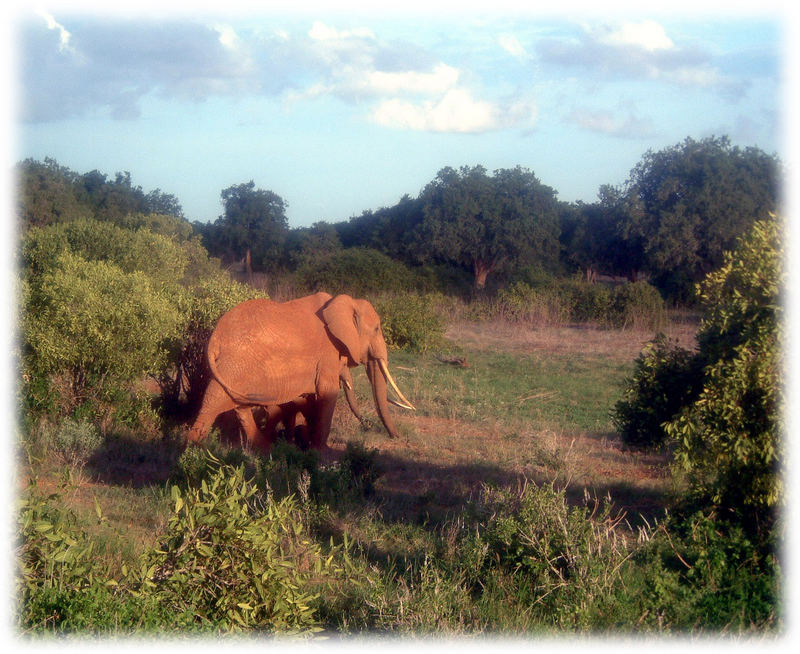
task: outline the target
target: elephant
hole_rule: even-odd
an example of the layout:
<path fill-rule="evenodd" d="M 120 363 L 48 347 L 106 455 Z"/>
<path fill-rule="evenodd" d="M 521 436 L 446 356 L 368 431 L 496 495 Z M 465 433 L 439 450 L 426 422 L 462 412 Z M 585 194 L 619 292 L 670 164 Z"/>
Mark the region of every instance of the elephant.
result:
<path fill-rule="evenodd" d="M 370 302 L 343 294 L 335 297 L 322 292 L 281 303 L 265 299 L 249 300 L 233 307 L 219 319 L 207 345 L 207 358 L 211 375 L 198 415 L 187 435 L 188 442 L 198 443 L 206 437 L 210 426 L 220 413 L 234 409 L 249 442 L 263 442 L 252 413 L 253 406 L 267 407 L 268 412 L 289 404 L 286 410 L 291 413 L 307 411 L 310 425 L 309 446 L 319 450 L 326 448 L 343 369 L 365 365 L 378 414 L 391 439 L 399 436 L 388 409 L 389 402 L 411 411 L 415 409 L 398 388 L 389 371 L 387 347 L 381 329 L 380 318 Z M 390 387 L 399 399 L 390 399 L 387 392 Z"/>

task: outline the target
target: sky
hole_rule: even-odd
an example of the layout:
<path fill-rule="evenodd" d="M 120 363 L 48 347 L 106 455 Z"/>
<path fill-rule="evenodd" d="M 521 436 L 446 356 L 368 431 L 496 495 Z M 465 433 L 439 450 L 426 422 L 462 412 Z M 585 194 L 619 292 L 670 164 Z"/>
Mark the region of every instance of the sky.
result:
<path fill-rule="evenodd" d="M 177 196 L 188 220 L 213 221 L 222 213 L 221 190 L 253 180 L 257 188 L 273 191 L 285 200 L 290 227 L 308 226 L 319 220 L 335 222 L 396 203 L 405 193 L 414 197 L 446 166 L 482 165 L 488 170 L 523 166 L 566 201 L 595 202 L 601 184 L 621 185 L 646 152 L 676 145 L 685 139 L 727 135 L 734 144 L 787 158 L 785 80 L 787 18 L 782 3 L 679 3 L 668 10 L 658 4 L 602 3 L 603 13 L 569 1 L 543 14 L 503 3 L 423 5 L 411 2 L 378 12 L 367 5 L 340 3 L 336 12 L 314 3 L 260 3 L 257 11 L 246 3 L 199 3 L 200 11 L 144 1 L 108 12 L 88 2 L 21 3 L 13 21 L 16 89 L 12 160 L 52 158 L 75 172 L 130 173 L 133 184 Z"/>

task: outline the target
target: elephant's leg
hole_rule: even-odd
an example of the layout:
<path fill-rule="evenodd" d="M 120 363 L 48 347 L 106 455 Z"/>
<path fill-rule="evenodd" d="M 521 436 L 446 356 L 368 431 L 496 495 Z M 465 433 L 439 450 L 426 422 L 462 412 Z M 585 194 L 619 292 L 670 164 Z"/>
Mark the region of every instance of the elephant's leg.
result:
<path fill-rule="evenodd" d="M 311 445 L 316 449 L 320 450 L 326 447 L 328 436 L 330 431 L 338 394 L 338 387 L 335 391 L 322 394 L 317 398 L 316 405 L 316 410 L 312 412 L 313 416 L 311 435 Z"/>
<path fill-rule="evenodd" d="M 271 443 L 264 435 L 258 427 L 253 416 L 252 407 L 248 406 L 237 406 L 235 410 L 241 427 L 245 434 L 248 446 L 253 447 L 257 447 L 261 449 L 267 449 Z"/>
<path fill-rule="evenodd" d="M 187 435 L 188 442 L 197 443 L 205 439 L 211 426 L 220 414 L 235 408 L 235 403 L 225 390 L 216 380 L 212 379 L 209 384 L 205 392 L 200 410 L 196 419 Z"/>

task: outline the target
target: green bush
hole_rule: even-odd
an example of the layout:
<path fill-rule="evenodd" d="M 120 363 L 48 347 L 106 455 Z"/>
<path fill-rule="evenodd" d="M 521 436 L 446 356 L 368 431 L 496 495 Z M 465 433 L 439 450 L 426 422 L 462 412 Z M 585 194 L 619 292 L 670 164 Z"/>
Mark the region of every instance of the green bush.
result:
<path fill-rule="evenodd" d="M 400 292 L 392 294 L 385 294 L 376 298 L 373 304 L 380 317 L 384 337 L 388 346 L 415 352 L 425 352 L 441 346 L 445 330 L 445 323 L 440 314 L 436 311 L 432 297 L 411 292 Z"/>
<path fill-rule="evenodd" d="M 624 575 L 627 599 L 625 603 L 639 630 L 663 633 L 737 633 L 777 631 L 781 625 L 781 571 L 775 551 L 764 552 L 762 547 L 748 537 L 740 526 L 732 525 L 711 513 L 697 512 L 683 518 L 670 517 L 648 536 L 636 551 Z"/>
<path fill-rule="evenodd" d="M 161 544 L 142 559 L 140 594 L 146 595 L 180 613 L 192 613 L 196 628 L 224 631 L 251 629 L 280 632 L 312 632 L 319 628 L 314 606 L 319 597 L 317 581 L 331 572 L 331 559 L 324 557 L 319 546 L 304 533 L 303 521 L 293 496 L 277 502 L 260 494 L 253 483 L 245 479 L 244 469 L 221 465 L 214 474 L 184 491 L 172 486 L 173 512 Z"/>
<path fill-rule="evenodd" d="M 781 414 L 783 395 L 781 352 L 783 333 L 781 295 L 785 286 L 783 238 L 778 220 L 774 218 L 757 222 L 733 252 L 727 254 L 722 269 L 708 275 L 699 286 L 699 297 L 704 309 L 698 339 L 705 366 L 702 390 L 695 401 L 686 405 L 676 419 L 665 427 L 677 444 L 676 459 L 690 476 L 693 492 L 716 505 L 741 513 L 745 523 L 765 521 L 770 524 L 783 497 L 782 471 L 784 456 Z"/>
<path fill-rule="evenodd" d="M 74 511 L 58 506 L 59 494 L 45 496 L 35 485 L 26 489 L 20 501 L 18 517 L 20 530 L 16 558 L 17 623 L 22 633 L 100 633 L 119 634 L 170 626 L 182 626 L 191 623 L 184 615 L 184 621 L 167 606 L 161 607 L 149 598 L 136 596 L 130 593 L 125 579 L 118 580 L 109 577 L 107 568 L 96 547 L 88 526 L 80 521 Z M 97 522 L 102 523 L 105 519 L 97 506 Z"/>
<path fill-rule="evenodd" d="M 625 442 L 630 445 L 645 447 L 656 447 L 664 444 L 668 438 L 663 425 L 674 418 L 681 409 L 696 398 L 702 383 L 702 359 L 696 354 L 680 346 L 660 333 L 647 344 L 635 361 L 633 376 L 626 381 L 623 398 L 616 403 L 612 412 L 612 421 Z"/>
<path fill-rule="evenodd" d="M 489 580 L 506 585 L 506 602 L 511 599 L 535 612 L 538 624 L 566 628 L 588 628 L 608 621 L 604 608 L 613 601 L 620 579 L 620 569 L 628 554 L 627 547 L 614 528 L 621 518 L 612 516 L 609 503 L 570 507 L 563 491 L 550 486 L 527 485 L 521 492 L 487 490 L 477 508 L 478 530 L 461 541 L 459 557 L 469 569 L 467 576 L 476 587 L 490 588 Z M 503 576 L 509 577 L 510 581 L 501 582 Z"/>
<path fill-rule="evenodd" d="M 401 292 L 413 287 L 414 277 L 410 270 L 401 263 L 376 250 L 359 247 L 336 251 L 329 256 L 305 264 L 296 272 L 300 283 L 311 292 L 324 291 L 334 295 L 346 293 L 355 297 L 362 297 L 385 291 Z"/>
<path fill-rule="evenodd" d="M 85 463 L 91 455 L 95 451 L 102 445 L 103 439 L 95 425 L 86 419 L 76 420 L 66 417 L 54 432 L 51 442 L 52 449 L 72 465 L 79 466 Z"/>
<path fill-rule="evenodd" d="M 189 262 L 188 254 L 180 245 L 168 237 L 145 229 L 131 230 L 107 222 L 90 219 L 83 219 L 31 229 L 22 239 L 22 266 L 29 278 L 36 278 L 59 266 L 59 257 L 65 253 L 72 253 L 89 262 L 109 262 L 125 273 L 144 272 L 155 286 L 173 286 L 183 278 Z"/>
<path fill-rule="evenodd" d="M 182 317 L 173 299 L 141 272 L 125 272 L 115 265 L 102 261 L 88 261 L 76 255 L 66 252 L 59 256 L 53 268 L 43 274 L 36 288 L 27 287 L 22 319 L 26 370 L 28 378 L 66 372 L 77 398 L 93 386 L 117 387 L 161 369 L 167 362 L 166 340 L 178 336 Z"/>
<path fill-rule="evenodd" d="M 573 279 L 562 280 L 558 287 L 558 291 L 568 305 L 570 320 L 576 322 L 585 323 L 589 322 L 604 325 L 608 325 L 611 302 L 611 291 L 604 284 L 591 284 L 584 281 Z"/>
<path fill-rule="evenodd" d="M 514 322 L 526 322 L 538 325 L 561 325 L 569 320 L 569 306 L 563 299 L 554 286 L 544 286 L 535 288 L 524 282 L 515 282 L 498 293 L 495 303 L 496 311 L 504 319 Z"/>
<path fill-rule="evenodd" d="M 638 281 L 615 287 L 611 294 L 610 307 L 610 321 L 612 325 L 617 327 L 654 330 L 663 327 L 666 323 L 667 315 L 663 299 L 656 288 L 644 281 Z"/>

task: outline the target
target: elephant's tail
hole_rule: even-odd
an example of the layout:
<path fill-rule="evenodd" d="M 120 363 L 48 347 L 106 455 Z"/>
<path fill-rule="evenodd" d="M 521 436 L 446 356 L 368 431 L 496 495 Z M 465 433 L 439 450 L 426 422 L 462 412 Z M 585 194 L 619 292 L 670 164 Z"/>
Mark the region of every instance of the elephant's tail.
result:
<path fill-rule="evenodd" d="M 212 377 L 217 381 L 234 401 L 241 404 L 249 404 L 266 406 L 277 403 L 274 400 L 263 395 L 251 393 L 244 393 L 239 391 L 234 388 L 223 378 L 218 369 L 217 363 L 221 350 L 218 340 L 215 337 L 217 332 L 212 332 L 207 348 L 207 360 Z"/>

